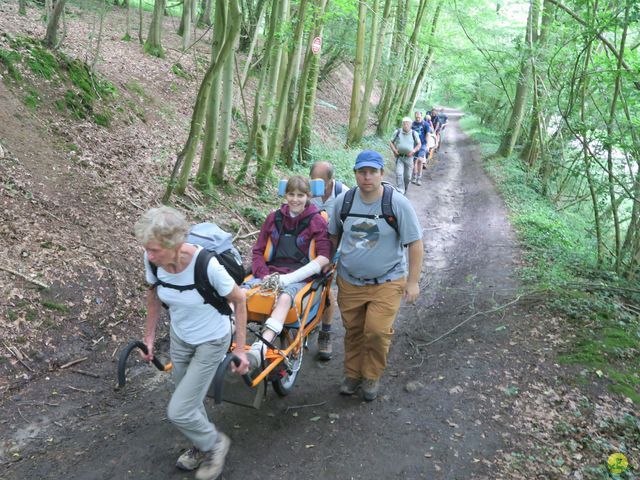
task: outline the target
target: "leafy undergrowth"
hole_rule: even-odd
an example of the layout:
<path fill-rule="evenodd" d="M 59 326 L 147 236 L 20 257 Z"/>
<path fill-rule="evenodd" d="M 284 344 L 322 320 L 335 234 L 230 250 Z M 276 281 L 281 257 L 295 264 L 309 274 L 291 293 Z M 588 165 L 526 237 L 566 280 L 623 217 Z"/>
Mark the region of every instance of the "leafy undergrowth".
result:
<path fill-rule="evenodd" d="M 520 239 L 525 262 L 519 274 L 530 290 L 543 300 L 540 324 L 544 329 L 553 317 L 561 334 L 554 346 L 555 360 L 576 374 L 567 380 L 578 388 L 567 397 L 541 387 L 542 395 L 523 396 L 518 424 L 530 432 L 545 432 L 546 438 L 532 442 L 524 453 L 515 451 L 508 456 L 505 467 L 520 472 L 523 478 L 530 478 L 525 473 L 535 471 L 554 472 L 549 478 L 601 478 L 611 478 L 605 462 L 609 454 L 620 452 L 628 454 L 631 468 L 616 478 L 634 478 L 640 442 L 640 422 L 632 407 L 640 405 L 640 292 L 637 285 L 620 278 L 605 267 L 596 266 L 596 248 L 585 216 L 578 211 L 567 209 L 560 211 L 542 194 L 542 187 L 517 158 L 495 158 L 490 155 L 498 148 L 499 138 L 494 132 L 479 125 L 474 117 L 467 117 L 461 121 L 464 130 L 482 144 L 483 153 L 487 155 L 486 168 L 496 183 L 511 212 L 510 218 Z M 605 397 L 593 392 L 603 385 L 621 397 Z M 545 425 L 543 416 L 558 419 Z"/>
<path fill-rule="evenodd" d="M 4 33 L 0 39 L 0 62 L 7 71 L 6 82 L 27 92 L 23 98 L 24 104 L 35 110 L 42 107 L 52 107 L 77 119 L 88 119 L 101 126 L 109 127 L 117 109 L 113 101 L 118 97 L 118 91 L 114 85 L 97 73 L 91 71 L 90 67 L 79 59 L 72 59 L 60 52 L 54 52 L 44 47 L 40 41 L 24 37 L 11 37 Z"/>

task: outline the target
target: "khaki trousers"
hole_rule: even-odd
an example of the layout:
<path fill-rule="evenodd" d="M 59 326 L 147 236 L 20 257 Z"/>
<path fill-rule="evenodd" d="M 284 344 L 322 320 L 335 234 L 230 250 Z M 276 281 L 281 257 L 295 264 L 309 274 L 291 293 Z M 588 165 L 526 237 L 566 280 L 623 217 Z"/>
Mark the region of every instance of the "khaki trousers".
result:
<path fill-rule="evenodd" d="M 363 378 L 377 380 L 382 376 L 386 367 L 388 353 L 394 331 L 392 327 L 399 309 L 406 281 L 404 278 L 384 283 L 361 286 L 353 285 L 338 276 L 337 282 L 338 288 L 338 302 L 345 330 L 344 347 L 345 352 L 344 369 L 345 376 L 356 379 Z"/>

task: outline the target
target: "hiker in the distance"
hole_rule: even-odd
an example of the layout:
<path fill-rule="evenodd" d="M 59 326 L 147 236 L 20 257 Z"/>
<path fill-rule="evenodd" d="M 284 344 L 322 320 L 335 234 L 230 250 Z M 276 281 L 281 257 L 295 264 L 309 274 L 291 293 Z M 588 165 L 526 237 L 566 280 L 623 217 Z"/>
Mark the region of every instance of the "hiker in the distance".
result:
<path fill-rule="evenodd" d="M 419 280 L 423 256 L 422 230 L 414 208 L 406 197 L 397 193 L 389 184 L 383 184 L 384 164 L 382 154 L 366 149 L 357 156 L 354 169 L 357 186 L 337 197 L 329 228 L 332 241 L 339 246 L 340 254 L 337 270 L 338 302 L 345 330 L 344 347 L 344 379 L 340 387 L 340 394 L 351 395 L 361 388 L 365 401 L 372 401 L 378 396 L 380 378 L 386 369 L 387 357 L 393 334 L 393 325 L 402 299 L 412 304 L 420 294 Z"/>
<path fill-rule="evenodd" d="M 268 215 L 261 229 L 252 253 L 252 270 L 255 278 L 242 287 L 250 288 L 276 273 L 281 290 L 270 316 L 263 324 L 262 337 L 271 343 L 281 332 L 287 315 L 296 295 L 312 277 L 321 273 L 322 269 L 329 264 L 332 256 L 332 245 L 327 232 L 328 225 L 316 206 L 311 204 L 311 192 L 309 180 L 301 176 L 293 176 L 287 182 L 285 192 L 286 203 L 277 210 Z M 247 353 L 251 369 L 259 367 L 266 350 L 266 345 L 258 339 Z M 270 239 L 271 253 L 268 259 L 263 258 Z M 315 257 L 311 258 L 311 242 L 315 240 Z"/>
<path fill-rule="evenodd" d="M 419 186 L 421 185 L 422 179 L 422 173 L 427 153 L 427 140 L 430 130 L 430 125 L 424 120 L 420 111 L 415 111 L 415 119 L 412 124 L 412 130 L 418 133 L 420 139 L 421 145 L 419 150 L 414 157 L 414 164 L 411 182 Z"/>
<path fill-rule="evenodd" d="M 348 189 L 344 184 L 334 178 L 335 172 L 334 166 L 330 162 L 324 161 L 315 161 L 311 167 L 310 174 L 310 179 L 323 179 L 325 187 L 324 195 L 311 198 L 311 203 L 317 206 L 321 211 L 325 211 L 329 217 L 333 212 L 336 197 Z M 332 345 L 331 340 L 332 322 L 336 309 L 336 301 L 331 289 L 328 293 L 328 304 L 324 311 L 321 323 L 321 327 L 318 337 L 318 359 L 326 361 L 332 359 Z"/>
<path fill-rule="evenodd" d="M 402 127 L 396 130 L 392 139 L 390 145 L 395 157 L 396 179 L 396 183 L 397 189 L 400 193 L 405 194 L 411 179 L 413 172 L 413 160 L 416 153 L 420 150 L 421 144 L 419 136 L 412 128 L 412 121 L 410 117 L 404 117 L 402 121 Z"/>
<path fill-rule="evenodd" d="M 215 373 L 228 350 L 232 336 L 230 319 L 205 301 L 193 286 L 196 260 L 203 247 L 186 242 L 190 226 L 184 216 L 175 209 L 165 206 L 148 210 L 134 226 L 135 237 L 145 249 L 144 258 L 147 282 L 152 285 L 147 294 L 147 315 L 144 341 L 149 353 L 141 355 L 145 361 L 153 360 L 155 333 L 163 303 L 168 306 L 170 321 L 170 355 L 175 388 L 167 409 L 167 417 L 193 445 L 178 458 L 176 466 L 183 470 L 198 470 L 195 478 L 199 480 L 213 480 L 221 474 L 230 444 L 229 438 L 208 419 L 204 404 L 205 397 Z M 246 340 L 246 306 L 245 295 L 225 269 L 214 257 L 207 266 L 207 276 L 212 287 L 232 304 L 235 314 L 235 340 L 238 345 L 244 345 Z M 245 354 L 240 348 L 235 354 L 241 359 L 238 367 L 232 365 L 232 370 L 239 374 L 247 373 L 249 364 Z M 183 291 L 163 286 L 163 284 L 188 287 Z"/>

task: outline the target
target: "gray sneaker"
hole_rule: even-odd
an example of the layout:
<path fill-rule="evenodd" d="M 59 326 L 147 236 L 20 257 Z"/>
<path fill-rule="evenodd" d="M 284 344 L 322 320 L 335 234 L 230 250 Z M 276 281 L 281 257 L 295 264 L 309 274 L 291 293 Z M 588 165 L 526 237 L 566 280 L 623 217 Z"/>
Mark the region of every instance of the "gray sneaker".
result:
<path fill-rule="evenodd" d="M 215 480 L 221 473 L 223 469 L 226 455 L 227 455 L 230 445 L 230 439 L 223 433 L 219 432 L 218 437 L 213 449 L 204 453 L 204 458 L 195 476 L 196 480 Z"/>
<path fill-rule="evenodd" d="M 362 384 L 362 388 L 363 396 L 364 400 L 368 402 L 372 401 L 377 398 L 379 389 L 379 380 L 363 379 Z"/>
<path fill-rule="evenodd" d="M 318 337 L 318 357 L 320 360 L 327 361 L 331 359 L 332 355 L 331 332 L 325 331 L 320 331 Z"/>
<path fill-rule="evenodd" d="M 189 449 L 182 454 L 178 459 L 176 463 L 176 468 L 186 471 L 191 471 L 197 469 L 200 465 L 204 459 L 205 454 L 194 446 Z"/>
<path fill-rule="evenodd" d="M 246 355 L 249 362 L 249 370 L 250 372 L 261 366 L 262 358 L 264 354 L 265 347 L 262 341 L 258 341 L 254 342 L 249 350 L 246 351 Z"/>
<path fill-rule="evenodd" d="M 344 377 L 343 381 L 340 387 L 340 394 L 345 395 L 353 395 L 356 391 L 360 385 L 362 381 L 361 379 L 352 378 L 348 377 Z"/>
<path fill-rule="evenodd" d="M 422 185 L 421 181 L 421 177 L 418 177 L 416 181 L 416 183 L 419 187 L 420 186 Z"/>

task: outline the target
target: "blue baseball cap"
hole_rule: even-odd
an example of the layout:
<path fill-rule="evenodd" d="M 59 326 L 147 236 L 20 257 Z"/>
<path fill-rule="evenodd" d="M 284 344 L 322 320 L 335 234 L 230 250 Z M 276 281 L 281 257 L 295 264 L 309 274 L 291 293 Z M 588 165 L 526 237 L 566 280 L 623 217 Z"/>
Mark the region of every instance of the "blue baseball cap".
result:
<path fill-rule="evenodd" d="M 354 170 L 366 167 L 370 167 L 378 169 L 384 169 L 384 160 L 382 155 L 376 151 L 370 150 L 365 150 L 358 154 L 355 161 Z"/>

